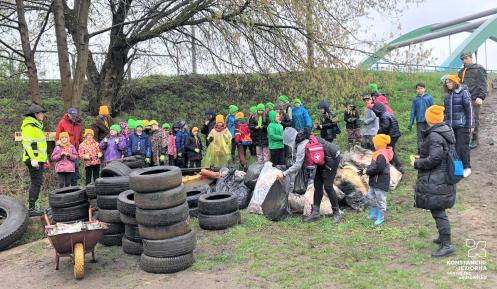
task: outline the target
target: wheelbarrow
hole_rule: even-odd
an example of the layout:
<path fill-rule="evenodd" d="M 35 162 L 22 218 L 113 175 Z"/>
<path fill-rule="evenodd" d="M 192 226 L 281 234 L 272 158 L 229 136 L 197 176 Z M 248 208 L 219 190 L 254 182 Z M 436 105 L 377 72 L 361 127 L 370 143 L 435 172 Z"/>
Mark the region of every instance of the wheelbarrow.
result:
<path fill-rule="evenodd" d="M 74 265 L 74 276 L 78 281 L 84 277 L 85 263 L 85 254 L 90 253 L 92 254 L 92 261 L 96 263 L 95 254 L 95 247 L 97 243 L 108 228 L 107 224 L 99 221 L 92 221 L 92 210 L 90 207 L 89 212 L 89 222 L 77 222 L 72 224 L 58 223 L 54 225 L 51 225 L 46 212 L 44 216 L 46 224 L 45 229 L 45 233 L 55 250 L 55 261 L 56 265 L 55 269 L 59 271 L 59 263 L 60 257 L 70 257 Z"/>

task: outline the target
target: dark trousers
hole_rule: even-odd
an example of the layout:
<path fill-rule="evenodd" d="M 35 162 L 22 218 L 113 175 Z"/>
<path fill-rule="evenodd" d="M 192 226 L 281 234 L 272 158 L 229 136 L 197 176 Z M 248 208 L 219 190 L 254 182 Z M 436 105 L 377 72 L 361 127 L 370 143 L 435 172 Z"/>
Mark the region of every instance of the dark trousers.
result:
<path fill-rule="evenodd" d="M 391 146 L 394 152 L 394 157 L 393 155 L 392 163 L 397 170 L 402 171 L 403 171 L 402 165 L 399 160 L 397 155 L 395 147 L 397 142 L 399 138 L 400 137 L 392 137 L 391 140 L 390 146 Z"/>
<path fill-rule="evenodd" d="M 237 144 L 239 160 L 240 160 L 240 165 L 241 163 L 242 167 L 246 168 L 248 164 L 246 157 L 246 153 L 247 147 L 240 143 L 238 144 Z"/>
<path fill-rule="evenodd" d="M 170 166 L 174 166 L 175 164 L 175 160 L 174 155 L 168 155 L 168 163 Z"/>
<path fill-rule="evenodd" d="M 99 179 L 100 165 L 92 165 L 90 166 L 85 167 L 85 181 L 86 185 L 87 185 L 93 181 L 91 180 L 95 181 L 98 177 Z"/>
<path fill-rule="evenodd" d="M 439 234 L 440 235 L 450 235 L 451 233 L 450 224 L 445 210 L 441 210 L 430 210 L 431 214 L 435 221 Z"/>
<path fill-rule="evenodd" d="M 469 128 L 455 128 L 454 131 L 455 136 L 456 140 L 456 150 L 463 164 L 464 169 L 465 168 L 471 168 L 470 161 L 470 150 L 469 146 L 470 140 L 470 135 Z"/>
<path fill-rule="evenodd" d="M 286 165 L 285 156 L 285 149 L 283 148 L 279 149 L 270 149 L 270 160 L 273 164 L 273 166 L 282 165 Z"/>
<path fill-rule="evenodd" d="M 256 149 L 254 144 L 253 144 L 249 146 L 250 155 L 252 156 L 256 156 Z"/>
<path fill-rule="evenodd" d="M 423 134 L 422 132 L 428 129 L 429 126 L 428 125 L 426 122 L 419 122 L 416 124 L 417 136 L 418 154 L 420 153 L 420 148 L 422 143 L 424 139 L 423 138 Z"/>
<path fill-rule="evenodd" d="M 62 188 L 71 186 L 71 181 L 74 173 L 66 172 L 64 173 L 58 173 L 59 183 L 59 188 Z"/>
<path fill-rule="evenodd" d="M 472 137 L 476 139 L 478 138 L 478 134 L 480 123 L 479 117 L 480 111 L 480 106 L 475 103 L 475 101 L 472 101 L 473 116 L 475 124 L 475 128 Z"/>
<path fill-rule="evenodd" d="M 201 160 L 189 160 L 189 164 L 188 167 L 191 168 L 200 168 L 201 166 Z"/>
<path fill-rule="evenodd" d="M 324 166 L 317 166 L 314 178 L 314 187 L 315 189 L 313 202 L 315 206 L 320 206 L 323 196 L 323 186 L 329 198 L 334 212 L 338 207 L 338 199 L 335 191 L 333 187 L 334 180 L 337 172 L 338 166 L 338 161 L 329 169 Z"/>
<path fill-rule="evenodd" d="M 35 208 L 35 204 L 38 199 L 41 188 L 43 181 L 43 179 L 44 163 L 39 163 L 39 167 L 35 168 L 31 166 L 30 160 L 27 160 L 26 163 L 28 170 L 30 178 L 29 197 L 29 206 L 30 210 Z"/>
<path fill-rule="evenodd" d="M 75 162 L 75 171 L 71 176 L 71 181 L 70 179 L 71 186 L 77 186 L 77 181 L 79 178 L 79 162 L 77 159 Z"/>
<path fill-rule="evenodd" d="M 235 154 L 237 146 L 237 142 L 236 144 L 234 137 L 231 142 L 231 159 L 234 164 L 235 160 Z"/>

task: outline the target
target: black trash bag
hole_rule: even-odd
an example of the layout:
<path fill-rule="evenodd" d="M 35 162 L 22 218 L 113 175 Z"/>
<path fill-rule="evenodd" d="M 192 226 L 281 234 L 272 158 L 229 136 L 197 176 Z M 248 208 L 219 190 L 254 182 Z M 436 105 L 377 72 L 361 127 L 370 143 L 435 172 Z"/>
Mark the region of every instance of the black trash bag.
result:
<path fill-rule="evenodd" d="M 288 206 L 288 194 L 285 189 L 283 184 L 278 180 L 276 180 L 270 189 L 264 201 L 261 206 L 264 214 L 267 218 L 273 221 L 279 221 L 284 219 L 290 214 Z"/>
<path fill-rule="evenodd" d="M 300 195 L 302 195 L 306 192 L 308 184 L 308 178 L 307 173 L 305 168 L 304 168 L 300 170 L 295 177 L 294 182 L 293 193 Z"/>
<path fill-rule="evenodd" d="M 358 211 L 362 211 L 366 208 L 368 204 L 367 197 L 359 190 L 354 190 L 356 191 L 350 193 L 345 196 L 345 203 L 353 209 Z"/>
<path fill-rule="evenodd" d="M 258 179 L 259 175 L 262 170 L 264 166 L 264 163 L 260 162 L 256 162 L 254 163 L 248 167 L 248 169 L 246 173 L 244 182 L 246 186 L 252 190 L 254 189 Z"/>
<path fill-rule="evenodd" d="M 252 190 L 247 187 L 244 183 L 244 179 L 237 180 L 235 175 L 236 169 L 230 169 L 228 173 L 224 176 L 217 180 L 216 186 L 214 191 L 218 193 L 229 193 L 236 196 L 238 201 L 239 209 L 244 209 L 248 206 L 252 196 Z"/>

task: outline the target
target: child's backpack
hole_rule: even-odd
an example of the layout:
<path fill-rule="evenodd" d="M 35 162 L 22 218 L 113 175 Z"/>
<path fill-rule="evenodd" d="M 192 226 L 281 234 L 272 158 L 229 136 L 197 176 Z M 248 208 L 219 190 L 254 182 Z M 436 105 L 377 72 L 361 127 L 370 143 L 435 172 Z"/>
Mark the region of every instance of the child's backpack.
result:
<path fill-rule="evenodd" d="M 320 143 L 314 135 L 311 135 L 308 143 L 306 144 L 305 149 L 305 160 L 306 166 L 321 166 L 325 164 L 325 154 L 323 145 Z"/>
<path fill-rule="evenodd" d="M 447 174 L 447 180 L 448 184 L 453 185 L 457 184 L 464 177 L 463 173 L 464 171 L 463 164 L 455 149 L 455 146 L 452 144 L 449 145 L 447 161 L 448 165 Z"/>
<path fill-rule="evenodd" d="M 235 132 L 235 140 L 237 143 L 241 143 L 244 146 L 248 146 L 252 145 L 253 141 L 252 141 L 249 128 L 247 123 L 240 123 L 238 127 L 238 130 L 239 131 Z M 237 138 L 238 136 L 238 140 Z"/>

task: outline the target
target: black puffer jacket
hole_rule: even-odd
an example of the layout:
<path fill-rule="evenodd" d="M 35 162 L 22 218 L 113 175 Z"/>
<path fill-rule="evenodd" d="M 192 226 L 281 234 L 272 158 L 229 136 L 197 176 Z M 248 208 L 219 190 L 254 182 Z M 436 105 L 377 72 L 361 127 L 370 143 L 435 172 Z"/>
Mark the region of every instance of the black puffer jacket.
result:
<path fill-rule="evenodd" d="M 453 128 L 469 128 L 474 127 L 473 110 L 471 102 L 471 98 L 468 91 L 464 85 L 462 85 L 453 90 L 448 92 L 444 97 L 444 105 L 445 109 L 444 114 L 446 124 Z"/>
<path fill-rule="evenodd" d="M 249 123 L 250 132 L 253 143 L 256 146 L 268 146 L 268 142 L 267 129 L 268 124 L 267 119 L 265 115 L 263 117 L 262 128 L 256 128 L 258 122 L 257 117 L 259 116 L 255 115 L 250 118 Z"/>
<path fill-rule="evenodd" d="M 389 163 L 383 154 L 379 154 L 376 158 L 376 160 L 373 160 L 366 170 L 366 173 L 369 177 L 369 186 L 388 192 L 390 185 L 390 167 Z M 394 157 L 390 147 L 390 152 L 391 156 L 389 157 Z"/>
<path fill-rule="evenodd" d="M 418 175 L 415 192 L 415 207 L 426 209 L 445 209 L 453 207 L 456 197 L 455 186 L 447 184 L 447 169 L 448 151 L 449 145 L 455 145 L 455 137 L 452 129 L 448 126 L 444 124 L 439 124 L 430 128 L 424 132 L 424 140 L 420 149 L 420 158 L 414 162 L 414 168 L 418 170 Z"/>
<path fill-rule="evenodd" d="M 200 160 L 202 160 L 202 153 L 203 147 L 202 142 L 199 135 L 196 140 L 192 133 L 187 138 L 185 144 L 185 150 L 187 154 L 189 160 L 195 161 Z M 199 148 L 199 152 L 198 153 L 194 150 Z"/>
<path fill-rule="evenodd" d="M 398 123 L 394 116 L 387 113 L 385 106 L 381 103 L 375 103 L 372 109 L 375 114 L 379 119 L 379 127 L 378 134 L 384 134 L 388 135 L 393 138 L 396 137 L 400 137 L 401 135 Z"/>
<path fill-rule="evenodd" d="M 359 113 L 355 107 L 354 108 L 350 113 L 347 109 L 344 113 L 344 119 L 346 123 L 346 128 L 349 129 L 355 129 L 360 128 L 360 117 Z"/>
<path fill-rule="evenodd" d="M 463 67 L 458 73 L 458 75 L 461 80 L 462 84 L 465 84 L 468 88 L 470 94 L 473 101 L 477 98 L 485 99 L 488 94 L 487 83 L 487 73 L 485 69 L 482 65 L 476 64 L 471 64 L 466 67 Z"/>

